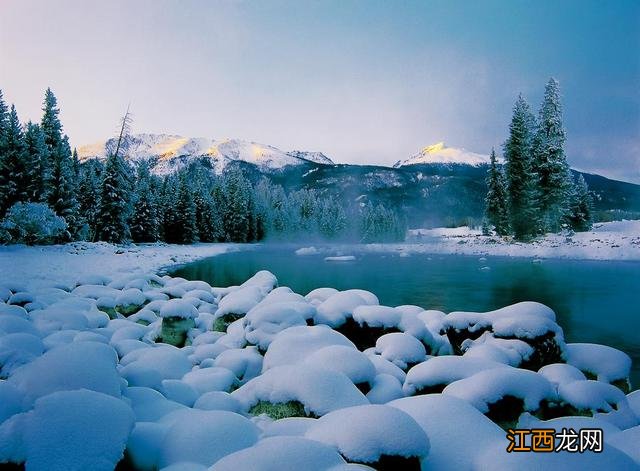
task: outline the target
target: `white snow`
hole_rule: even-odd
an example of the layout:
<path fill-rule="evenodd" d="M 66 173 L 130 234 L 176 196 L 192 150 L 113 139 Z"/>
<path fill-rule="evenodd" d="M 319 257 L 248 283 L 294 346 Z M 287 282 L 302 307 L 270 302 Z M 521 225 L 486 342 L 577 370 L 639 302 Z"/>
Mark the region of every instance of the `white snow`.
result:
<path fill-rule="evenodd" d="M 377 339 L 375 347 L 375 352 L 403 369 L 407 368 L 407 364 L 423 362 L 426 358 L 426 351 L 424 345 L 416 338 L 408 334 L 399 332 L 385 334 Z"/>
<path fill-rule="evenodd" d="M 111 471 L 122 456 L 128 436 L 133 426 L 134 417 L 130 407 L 123 401 L 98 392 L 86 390 L 61 391 L 48 395 L 37 400 L 33 409 L 27 413 L 15 415 L 0 426 L 0 461 L 25 462 L 27 470 L 61 471 L 89 469 Z"/>
<path fill-rule="evenodd" d="M 492 236 L 483 236 L 479 230 L 462 227 L 451 229 L 442 228 L 409 230 L 408 243 L 394 244 L 370 244 L 361 246 L 361 250 L 369 252 L 387 253 L 401 252 L 411 254 L 421 253 L 426 254 L 463 254 L 489 257 L 485 263 L 491 264 L 491 256 L 514 256 L 531 258 L 536 262 L 551 258 L 597 260 L 640 260 L 640 220 L 626 220 L 613 222 L 596 223 L 590 231 L 576 233 L 570 236 L 559 234 L 548 234 L 528 243 L 515 241 Z"/>
<path fill-rule="evenodd" d="M 566 344 L 566 350 L 567 362 L 582 371 L 596 376 L 599 381 L 610 382 L 628 378 L 631 366 L 631 359 L 626 353 L 609 346 L 585 343 Z"/>
<path fill-rule="evenodd" d="M 340 455 L 334 448 L 318 442 L 300 437 L 288 436 L 277 436 L 263 439 L 254 446 L 229 455 L 215 463 L 210 471 L 237 471 L 241 470 L 262 471 L 294 470 L 315 471 L 331 471 L 335 467 L 345 463 L 344 459 Z"/>
<path fill-rule="evenodd" d="M 157 162 L 152 167 L 153 172 L 160 175 L 165 175 L 186 165 L 184 158 L 193 159 L 204 157 L 210 159 L 216 172 L 221 173 L 229 162 L 242 161 L 257 165 L 263 169 L 272 170 L 281 168 L 288 165 L 300 165 L 309 161 L 331 165 L 332 161 L 322 153 L 297 151 L 285 152 L 272 146 L 236 139 L 188 138 L 176 135 L 158 134 L 143 134 L 131 135 L 128 150 L 128 158 L 135 162 L 156 158 Z M 106 147 L 110 144 L 108 140 L 78 147 L 78 153 L 81 160 L 97 158 L 103 161 L 106 157 Z"/>
<path fill-rule="evenodd" d="M 508 395 L 524 400 L 524 410 L 531 411 L 537 410 L 542 400 L 551 400 L 555 397 L 555 393 L 550 383 L 543 377 L 531 371 L 510 367 L 506 368 L 493 368 L 482 371 L 466 378 L 451 383 L 443 390 L 443 394 L 454 396 L 467 401 L 483 413 L 489 412 L 489 404 L 493 404 Z"/>
<path fill-rule="evenodd" d="M 431 164 L 435 163 L 446 164 L 464 164 L 476 166 L 489 163 L 489 155 L 473 153 L 464 149 L 447 147 L 442 141 L 438 143 L 424 147 L 419 152 L 408 159 L 401 162 L 397 162 L 393 167 L 396 168 L 418 164 Z"/>
<path fill-rule="evenodd" d="M 330 262 L 338 262 L 355 261 L 356 257 L 353 255 L 344 255 L 342 256 L 328 256 L 324 258 L 325 261 Z"/>
<path fill-rule="evenodd" d="M 329 413 L 314 422 L 306 433 L 305 437 L 336 447 L 344 457 L 351 461 L 370 463 L 378 461 L 382 455 L 423 458 L 429 453 L 429 440 L 426 433 L 411 416 L 396 408 L 385 405 L 364 405 L 355 407 L 350 407 Z"/>
<path fill-rule="evenodd" d="M 231 395 L 240 401 L 246 411 L 262 400 L 273 404 L 297 401 L 303 404 L 306 412 L 321 416 L 335 410 L 368 403 L 365 397 L 344 374 L 335 371 L 303 365 L 288 365 L 271 368 L 234 391 Z"/>

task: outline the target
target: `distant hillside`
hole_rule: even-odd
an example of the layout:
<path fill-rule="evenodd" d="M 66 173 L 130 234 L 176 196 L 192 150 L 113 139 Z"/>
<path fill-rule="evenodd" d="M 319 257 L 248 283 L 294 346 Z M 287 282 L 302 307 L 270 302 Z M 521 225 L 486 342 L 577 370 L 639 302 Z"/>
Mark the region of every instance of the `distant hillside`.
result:
<path fill-rule="evenodd" d="M 446 146 L 442 143 L 425 147 L 408 159 L 397 163 L 392 167 L 365 165 L 334 164 L 332 160 L 320 152 L 291 151 L 286 152 L 272 146 L 234 139 L 220 140 L 205 138 L 191 138 L 162 134 L 138 134 L 131 137 L 127 156 L 133 163 L 143 160 L 149 161 L 153 172 L 162 175 L 173 172 L 196 160 L 204 162 L 219 174 L 229 165 L 240 165 L 252 180 L 256 181 L 265 176 L 289 190 L 312 188 L 354 204 L 362 204 L 369 201 L 403 209 L 410 227 L 455 226 L 470 223 L 478 225 L 482 217 L 486 189 L 485 178 L 488 165 L 488 156 Z M 585 180 L 595 195 L 596 217 L 601 220 L 628 218 L 640 218 L 640 185 L 622 182 L 583 172 Z M 80 159 L 98 158 L 104 160 L 109 141 L 79 148 Z"/>

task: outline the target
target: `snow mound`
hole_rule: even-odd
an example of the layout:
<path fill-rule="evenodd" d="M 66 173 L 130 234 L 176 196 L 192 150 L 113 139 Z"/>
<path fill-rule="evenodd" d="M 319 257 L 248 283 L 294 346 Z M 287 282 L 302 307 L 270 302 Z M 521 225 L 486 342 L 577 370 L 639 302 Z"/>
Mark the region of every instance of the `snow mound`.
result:
<path fill-rule="evenodd" d="M 314 471 L 331 471 L 335 467 L 345 463 L 343 459 L 334 448 L 319 442 L 300 437 L 286 436 L 277 436 L 263 439 L 253 446 L 227 456 L 219 461 L 212 467 L 210 471 L 236 471 L 240 470 L 263 471 L 297 470 Z"/>
<path fill-rule="evenodd" d="M 445 471 L 451 469 L 474 469 L 472 465 L 479 454 L 490 445 L 497 444 L 504 446 L 505 440 L 504 431 L 476 409 L 464 401 L 454 397 L 440 394 L 429 395 L 398 399 L 387 404 L 399 409 L 410 415 L 428 435 L 430 446 L 429 455 L 425 461 L 428 469 Z"/>
<path fill-rule="evenodd" d="M 198 317 L 198 310 L 190 303 L 182 299 L 172 299 L 163 303 L 159 313 L 160 317 L 165 318 L 173 317 L 176 318 L 184 318 L 186 319 Z"/>
<path fill-rule="evenodd" d="M 0 462 L 7 461 L 18 463 L 24 462 L 29 470 L 60 471 L 89 469 L 111 471 L 122 457 L 126 442 L 134 422 L 134 417 L 130 407 L 123 401 L 101 393 L 87 390 L 60 391 L 38 399 L 33 410 L 27 413 L 15 415 L 0 426 Z"/>
<path fill-rule="evenodd" d="M 352 342 L 341 334 L 323 325 L 317 326 L 304 326 L 292 327 L 283 331 L 278 334 L 270 345 L 264 357 L 263 367 L 263 371 L 278 366 L 293 364 L 302 361 L 310 354 L 325 347 L 335 345 L 340 345 L 355 348 Z"/>
<path fill-rule="evenodd" d="M 306 364 L 318 368 L 324 368 L 340 372 L 346 375 L 354 384 L 367 383 L 372 382 L 376 374 L 376 369 L 368 356 L 352 347 L 344 345 L 332 345 L 317 350 L 304 358 L 301 364 Z"/>
<path fill-rule="evenodd" d="M 346 322 L 347 318 L 352 317 L 354 311 L 358 306 L 379 304 L 376 296 L 370 297 L 371 293 L 356 289 L 338 292 L 329 297 L 323 302 L 317 306 L 317 313 L 314 320 L 318 324 L 325 324 L 332 327 L 338 327 L 342 325 Z"/>
<path fill-rule="evenodd" d="M 467 401 L 483 413 L 489 412 L 489 405 L 494 404 L 507 396 L 511 396 L 523 400 L 525 410 L 530 411 L 537 410 L 540 406 L 541 401 L 554 399 L 555 395 L 553 388 L 549 382 L 542 376 L 530 371 L 511 367 L 504 368 L 493 368 L 482 371 L 467 378 L 456 381 L 450 384 L 443 390 L 443 394 L 454 396 Z"/>
<path fill-rule="evenodd" d="M 567 344 L 567 363 L 574 366 L 583 372 L 596 376 L 599 381 L 609 382 L 628 379 L 631 366 L 631 359 L 627 354 L 609 346 L 585 343 L 575 343 L 571 344 Z"/>
<path fill-rule="evenodd" d="M 116 369 L 117 355 L 113 348 L 103 344 L 94 342 L 76 342 L 61 346 L 47 352 L 33 361 L 14 371 L 8 381 L 18 389 L 24 396 L 24 400 L 29 403 L 40 397 L 59 391 L 85 389 L 103 393 L 115 397 L 121 397 L 121 380 Z"/>
<path fill-rule="evenodd" d="M 321 416 L 329 412 L 347 407 L 364 404 L 368 402 L 364 396 L 344 374 L 329 370 L 311 367 L 307 365 L 289 365 L 270 368 L 260 376 L 251 380 L 230 395 L 240 401 L 244 409 L 248 410 L 260 401 L 276 404 L 297 401 L 303 404 L 306 413 Z"/>
<path fill-rule="evenodd" d="M 482 371 L 497 368 L 506 368 L 504 364 L 486 360 L 473 358 L 468 358 L 465 356 L 441 356 L 430 358 L 426 361 L 413 366 L 408 372 L 403 387 L 403 389 L 406 395 L 411 395 L 425 391 L 429 392 L 435 388 L 440 390 L 446 386 L 457 381 L 470 377 Z"/>
<path fill-rule="evenodd" d="M 210 466 L 225 456 L 251 446 L 257 442 L 259 432 L 257 427 L 247 419 L 236 413 L 225 411 L 212 411 L 185 409 L 186 410 L 174 412 L 173 423 L 167 431 L 163 441 L 159 458 L 159 466 L 163 467 L 182 462 L 192 462 Z"/>
<path fill-rule="evenodd" d="M 425 458 L 429 451 L 429 439 L 424 431 L 412 417 L 396 408 L 384 405 L 365 405 L 361 406 L 345 408 L 328 414 L 315 421 L 305 435 L 306 437 L 335 447 L 347 460 L 362 463 L 372 463 L 377 461 L 383 456 L 395 456 Z"/>
<path fill-rule="evenodd" d="M 400 332 L 394 332 L 379 337 L 375 346 L 375 352 L 405 370 L 409 364 L 415 364 L 426 360 L 426 351 L 424 345 L 416 338 L 408 334 Z"/>

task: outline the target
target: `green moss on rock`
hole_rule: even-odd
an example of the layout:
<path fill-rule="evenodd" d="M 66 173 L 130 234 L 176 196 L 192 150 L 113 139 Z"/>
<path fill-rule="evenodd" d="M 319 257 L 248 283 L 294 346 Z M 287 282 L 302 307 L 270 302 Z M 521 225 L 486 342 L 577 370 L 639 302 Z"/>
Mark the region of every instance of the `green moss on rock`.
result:
<path fill-rule="evenodd" d="M 187 334 L 189 329 L 195 327 L 195 322 L 193 318 L 171 317 L 166 317 L 162 319 L 161 337 L 157 340 L 177 347 L 184 347 L 187 340 Z"/>
<path fill-rule="evenodd" d="M 304 405 L 298 401 L 291 401 L 283 403 L 272 403 L 265 401 L 260 401 L 248 411 L 250 414 L 256 416 L 264 413 L 275 420 L 291 417 L 311 417 L 305 411 Z"/>

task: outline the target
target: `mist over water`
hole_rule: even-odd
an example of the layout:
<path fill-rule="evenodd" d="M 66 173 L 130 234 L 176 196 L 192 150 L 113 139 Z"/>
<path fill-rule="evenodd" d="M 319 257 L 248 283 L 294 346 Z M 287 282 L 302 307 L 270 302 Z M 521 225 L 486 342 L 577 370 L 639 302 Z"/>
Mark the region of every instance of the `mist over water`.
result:
<path fill-rule="evenodd" d="M 622 350 L 631 356 L 633 361 L 631 380 L 635 390 L 640 384 L 640 262 L 547 260 L 537 264 L 526 258 L 488 257 L 485 262 L 474 256 L 452 255 L 416 255 L 401 257 L 394 253 L 374 254 L 359 251 L 357 246 L 334 246 L 330 253 L 301 256 L 294 254 L 299 246 L 268 244 L 203 260 L 178 268 L 172 275 L 204 280 L 215 286 L 238 285 L 260 270 L 265 269 L 275 273 L 281 287 L 286 286 L 303 295 L 318 287 L 333 287 L 339 289 L 361 288 L 375 293 L 383 305 L 415 304 L 424 308 L 445 311 L 488 311 L 521 301 L 537 301 L 549 306 L 554 310 L 568 342 L 590 342 L 608 345 Z M 356 262 L 326 262 L 323 257 L 337 253 L 357 255 Z"/>

